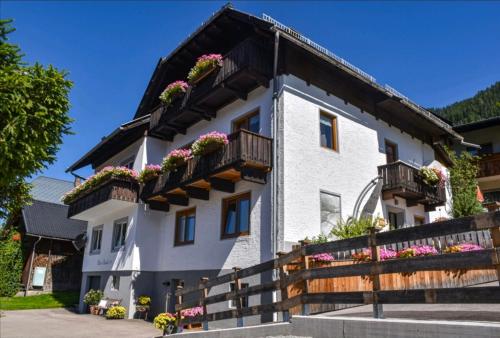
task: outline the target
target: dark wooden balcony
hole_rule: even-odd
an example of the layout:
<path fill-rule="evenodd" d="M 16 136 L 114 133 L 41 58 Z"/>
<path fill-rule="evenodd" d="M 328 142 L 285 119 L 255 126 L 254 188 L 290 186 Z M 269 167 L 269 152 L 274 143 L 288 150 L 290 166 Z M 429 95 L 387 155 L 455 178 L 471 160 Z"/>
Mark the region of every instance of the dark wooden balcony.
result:
<path fill-rule="evenodd" d="M 150 128 L 150 134 L 159 137 L 171 140 L 177 133 L 185 133 L 185 129 L 203 119 L 208 120 L 216 116 L 216 111 L 238 99 L 246 100 L 248 93 L 260 86 L 268 87 L 272 74 L 272 52 L 265 44 L 254 38 L 243 41 L 223 57 L 223 65 L 195 85 L 190 87 L 183 98 L 179 98 L 167 107 L 160 105 L 151 113 Z"/>
<path fill-rule="evenodd" d="M 382 198 L 385 200 L 394 198 L 396 196 L 406 199 L 407 206 L 414 206 L 418 204 L 424 205 L 426 211 L 433 211 L 435 207 L 443 205 L 446 201 L 445 187 L 433 186 L 429 185 L 424 182 L 419 170 L 403 162 L 399 161 L 378 167 L 379 174 L 382 178 Z"/>
<path fill-rule="evenodd" d="M 478 178 L 500 175 L 500 153 L 492 153 L 494 154 L 483 155 L 479 163 L 479 169 Z"/>
<path fill-rule="evenodd" d="M 154 209 L 169 211 L 169 204 L 188 205 L 189 198 L 208 200 L 210 188 L 230 193 L 235 192 L 235 183 L 241 180 L 249 181 L 261 184 L 266 184 L 267 174 L 272 168 L 272 139 L 244 130 L 242 130 L 228 136 L 229 143 L 215 152 L 188 160 L 187 164 L 173 171 L 161 175 L 157 178 L 146 183 L 141 192 L 141 198 Z"/>
<path fill-rule="evenodd" d="M 139 185 L 136 180 L 126 178 L 112 177 L 112 178 L 80 196 L 69 204 L 68 214 L 68 218 L 87 220 L 91 218 L 97 213 L 96 207 L 103 208 L 109 212 L 123 207 L 127 207 L 134 203 L 138 203 Z"/>

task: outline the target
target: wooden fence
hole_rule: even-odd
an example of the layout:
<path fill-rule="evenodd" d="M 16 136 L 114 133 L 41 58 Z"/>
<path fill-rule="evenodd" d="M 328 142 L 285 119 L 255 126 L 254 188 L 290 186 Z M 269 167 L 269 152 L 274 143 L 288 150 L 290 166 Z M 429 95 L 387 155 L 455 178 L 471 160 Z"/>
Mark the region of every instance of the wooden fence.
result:
<path fill-rule="evenodd" d="M 176 293 L 177 299 L 176 309 L 180 318 L 181 310 L 196 306 L 203 306 L 205 315 L 195 318 L 182 318 L 180 325 L 196 322 L 203 322 L 206 329 L 209 321 L 237 318 L 238 327 L 243 324 L 243 317 L 273 312 L 283 312 L 283 320 L 288 320 L 291 311 L 298 307 L 303 315 L 310 314 L 310 304 L 374 304 L 374 317 L 381 318 L 381 304 L 444 303 L 500 303 L 500 286 L 466 288 L 464 284 L 452 284 L 438 280 L 447 278 L 443 274 L 462 275 L 473 270 L 484 278 L 500 280 L 500 211 L 438 222 L 413 227 L 384 232 L 377 232 L 373 228 L 369 235 L 319 244 L 308 245 L 304 243 L 288 253 L 281 253 L 278 258 L 211 279 L 203 278 L 197 286 L 179 287 Z M 486 230 L 491 234 L 491 248 L 475 251 L 443 254 L 402 259 L 380 260 L 380 248 L 397 243 L 411 242 L 425 239 Z M 349 264 L 337 262 L 327 266 L 313 266 L 308 256 L 321 253 L 348 252 L 370 247 L 372 254 L 371 262 Z M 322 280 L 336 281 L 347 277 L 353 277 L 369 281 L 366 285 L 359 282 L 357 286 L 350 288 L 358 291 L 342 291 L 338 288 L 318 287 L 317 283 Z M 273 291 L 280 291 L 281 299 L 272 303 L 243 307 L 242 298 Z M 422 271 L 430 273 L 424 279 L 436 279 L 434 284 L 423 281 L 417 282 L 412 286 L 407 283 L 383 283 L 392 275 L 408 276 Z M 241 279 L 274 270 L 279 270 L 278 279 L 241 289 Z M 207 314 L 207 305 L 223 302 L 231 300 L 236 304 L 236 308 Z M 213 287 L 231 282 L 235 284 L 234 290 L 209 296 L 209 290 Z"/>

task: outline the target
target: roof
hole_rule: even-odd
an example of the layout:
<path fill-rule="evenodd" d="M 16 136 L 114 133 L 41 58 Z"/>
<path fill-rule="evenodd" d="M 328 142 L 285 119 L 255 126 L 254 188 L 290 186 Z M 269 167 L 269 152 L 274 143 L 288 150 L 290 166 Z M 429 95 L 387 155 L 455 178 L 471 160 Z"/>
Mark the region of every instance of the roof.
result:
<path fill-rule="evenodd" d="M 22 212 L 26 233 L 32 235 L 60 239 L 74 240 L 79 235 L 85 232 L 87 224 L 86 222 L 67 218 L 68 206 L 60 204 L 45 202 L 46 201 L 33 200 L 31 205 L 24 207 Z"/>
<path fill-rule="evenodd" d="M 496 116 L 498 117 L 494 117 L 474 122 L 465 124 L 458 125 L 454 127 L 454 130 L 461 133 L 476 130 L 482 129 L 495 126 L 500 125 L 500 116 Z"/>
<path fill-rule="evenodd" d="M 59 204 L 63 204 L 60 199 L 62 195 L 71 190 L 74 186 L 74 182 L 43 176 L 39 176 L 32 181 L 32 188 L 30 192 L 32 196 L 35 200 L 53 203 Z"/>
<path fill-rule="evenodd" d="M 127 147 L 143 136 L 149 126 L 150 115 L 146 115 L 123 124 L 107 136 L 103 138 L 100 142 L 78 160 L 65 170 L 66 172 L 70 172 L 86 166 L 92 164 L 93 168 L 97 167 L 110 157 L 122 149 Z"/>

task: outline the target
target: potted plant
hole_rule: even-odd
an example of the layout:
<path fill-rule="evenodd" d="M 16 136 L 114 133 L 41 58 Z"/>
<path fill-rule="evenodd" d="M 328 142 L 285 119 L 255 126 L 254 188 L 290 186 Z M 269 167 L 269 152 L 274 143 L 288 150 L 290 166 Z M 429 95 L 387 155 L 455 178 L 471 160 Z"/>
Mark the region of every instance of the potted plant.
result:
<path fill-rule="evenodd" d="M 191 146 L 192 154 L 198 156 L 202 156 L 213 152 L 219 149 L 223 146 L 229 143 L 228 139 L 226 134 L 214 131 L 200 136 Z"/>
<path fill-rule="evenodd" d="M 160 165 L 149 164 L 144 167 L 144 169 L 139 173 L 138 177 L 138 181 L 143 184 L 157 177 L 161 174 L 162 169 Z"/>
<path fill-rule="evenodd" d="M 145 295 L 141 295 L 138 299 L 136 305 L 136 310 L 139 312 L 145 312 L 149 311 L 151 300 L 151 299 L 149 296 Z"/>
<path fill-rule="evenodd" d="M 191 69 L 187 77 L 188 81 L 192 84 L 196 84 L 215 70 L 222 66 L 223 62 L 222 59 L 222 55 L 218 54 L 207 54 L 200 56 L 197 60 L 196 64 Z"/>
<path fill-rule="evenodd" d="M 153 323 L 156 328 L 162 330 L 163 336 L 169 335 L 177 332 L 177 328 L 176 323 L 177 320 L 175 315 L 167 312 L 165 313 L 161 313 L 157 315 L 154 319 Z"/>
<path fill-rule="evenodd" d="M 106 313 L 106 319 L 123 319 L 125 318 L 126 308 L 122 306 L 113 306 L 107 310 Z"/>
<path fill-rule="evenodd" d="M 169 84 L 159 97 L 160 100 L 167 106 L 168 106 L 177 98 L 185 94 L 189 86 L 185 81 L 180 81 L 180 80 Z"/>
<path fill-rule="evenodd" d="M 98 313 L 98 308 L 97 306 L 103 296 L 103 292 L 100 290 L 96 290 L 90 289 L 85 295 L 83 301 L 85 304 L 89 306 L 90 313 L 93 314 L 97 315 Z"/>
<path fill-rule="evenodd" d="M 174 149 L 163 159 L 161 168 L 165 172 L 172 171 L 181 166 L 185 164 L 192 157 L 192 153 L 190 149 Z"/>
<path fill-rule="evenodd" d="M 422 177 L 423 181 L 427 184 L 434 187 L 438 185 L 442 187 L 444 185 L 445 181 L 445 177 L 441 170 L 424 166 L 420 168 L 419 172 Z"/>
<path fill-rule="evenodd" d="M 191 323 L 186 325 L 185 328 L 188 329 L 192 329 L 199 328 L 201 327 L 201 323 L 202 318 L 200 317 L 204 315 L 203 307 L 201 306 L 191 308 L 187 309 L 181 311 L 181 316 L 184 318 L 194 318 L 198 317 L 200 318 L 200 322 L 198 323 Z"/>

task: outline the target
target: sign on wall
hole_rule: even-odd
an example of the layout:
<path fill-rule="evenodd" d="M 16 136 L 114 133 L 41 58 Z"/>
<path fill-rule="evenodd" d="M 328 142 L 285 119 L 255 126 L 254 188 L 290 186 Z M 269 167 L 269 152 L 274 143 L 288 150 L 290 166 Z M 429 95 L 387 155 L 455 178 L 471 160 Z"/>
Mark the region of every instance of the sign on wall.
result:
<path fill-rule="evenodd" d="M 34 286 L 43 287 L 44 285 L 46 271 L 46 267 L 35 267 L 34 273 L 33 276 L 32 286 Z"/>

